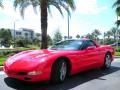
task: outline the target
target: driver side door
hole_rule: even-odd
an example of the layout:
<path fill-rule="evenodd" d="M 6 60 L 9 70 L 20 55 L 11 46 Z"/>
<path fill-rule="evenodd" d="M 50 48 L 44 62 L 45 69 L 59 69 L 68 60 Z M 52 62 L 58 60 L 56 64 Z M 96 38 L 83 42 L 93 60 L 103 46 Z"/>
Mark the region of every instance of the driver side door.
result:
<path fill-rule="evenodd" d="M 79 69 L 82 70 L 86 70 L 96 67 L 97 63 L 96 65 L 96 59 L 98 58 L 99 52 L 97 51 L 97 47 L 95 43 L 91 40 L 86 40 L 84 43 L 84 44 L 80 53 L 79 54 Z"/>

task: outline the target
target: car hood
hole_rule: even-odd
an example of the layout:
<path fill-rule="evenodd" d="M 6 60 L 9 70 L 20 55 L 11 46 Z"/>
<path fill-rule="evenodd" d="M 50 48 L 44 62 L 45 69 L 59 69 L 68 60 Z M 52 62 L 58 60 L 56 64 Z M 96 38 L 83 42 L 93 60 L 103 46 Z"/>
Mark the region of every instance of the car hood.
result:
<path fill-rule="evenodd" d="M 8 59 L 5 63 L 5 65 L 8 69 L 13 71 L 14 70 L 20 71 L 27 70 L 25 71 L 31 70 L 39 66 L 43 65 L 43 62 L 45 65 L 45 61 L 49 58 L 47 57 L 56 55 L 60 56 L 58 55 L 64 55 L 70 53 L 70 50 L 69 52 L 67 51 L 53 50 L 43 49 L 45 50 L 32 50 L 24 51 L 14 55 Z"/>
<path fill-rule="evenodd" d="M 53 54 L 51 52 L 53 51 L 45 50 L 27 50 L 29 51 L 24 51 L 19 53 L 12 56 L 5 62 L 5 66 L 12 70 L 12 69 L 15 70 L 24 70 L 22 69 L 26 70 L 29 69 L 29 70 L 33 68 L 38 66 L 40 63 L 44 62 L 45 59 L 47 55 Z"/>

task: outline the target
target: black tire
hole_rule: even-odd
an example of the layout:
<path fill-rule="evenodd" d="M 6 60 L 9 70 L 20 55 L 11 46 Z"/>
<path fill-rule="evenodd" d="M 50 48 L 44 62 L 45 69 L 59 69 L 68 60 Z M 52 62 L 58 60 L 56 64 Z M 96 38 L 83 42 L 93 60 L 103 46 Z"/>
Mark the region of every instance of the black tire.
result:
<path fill-rule="evenodd" d="M 67 75 L 67 64 L 65 60 L 64 59 L 60 59 L 58 60 L 54 63 L 54 64 L 52 68 L 51 77 L 51 82 L 54 83 L 62 83 L 65 79 Z"/>
<path fill-rule="evenodd" d="M 105 56 L 104 60 L 104 64 L 102 68 L 103 69 L 108 69 L 112 66 L 111 65 L 112 58 L 110 53 L 107 53 Z"/>

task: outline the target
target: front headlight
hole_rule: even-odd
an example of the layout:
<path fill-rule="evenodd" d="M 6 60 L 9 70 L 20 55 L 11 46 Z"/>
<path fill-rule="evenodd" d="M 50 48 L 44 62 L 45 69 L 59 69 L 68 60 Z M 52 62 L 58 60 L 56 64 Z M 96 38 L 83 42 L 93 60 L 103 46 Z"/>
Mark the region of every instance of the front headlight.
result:
<path fill-rule="evenodd" d="M 39 75 L 43 73 L 40 71 L 32 71 L 27 73 L 29 74 L 27 75 L 32 75 L 30 76 L 35 75 Z"/>

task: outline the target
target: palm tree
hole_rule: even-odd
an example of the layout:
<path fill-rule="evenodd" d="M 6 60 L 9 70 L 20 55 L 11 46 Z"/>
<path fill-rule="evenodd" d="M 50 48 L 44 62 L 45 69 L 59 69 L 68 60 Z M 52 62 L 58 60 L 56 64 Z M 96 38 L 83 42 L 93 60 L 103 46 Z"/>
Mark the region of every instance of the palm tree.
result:
<path fill-rule="evenodd" d="M 113 4 L 113 8 L 114 6 L 116 8 L 117 20 L 115 23 L 117 26 L 118 28 L 120 25 L 120 20 L 118 20 L 118 16 L 120 16 L 120 0 L 115 0 L 117 1 Z"/>
<path fill-rule="evenodd" d="M 106 35 L 107 39 L 110 39 L 110 37 L 112 34 L 112 32 L 111 31 L 107 31 L 105 34 L 105 37 Z"/>
<path fill-rule="evenodd" d="M 114 26 L 111 30 L 111 34 L 113 37 L 115 42 L 116 39 L 116 36 L 117 28 L 115 27 Z"/>
<path fill-rule="evenodd" d="M 90 39 L 94 39 L 93 35 L 89 33 L 86 35 L 86 38 Z"/>
<path fill-rule="evenodd" d="M 79 39 L 80 37 L 79 33 L 78 35 L 77 33 L 76 38 Z"/>
<path fill-rule="evenodd" d="M 95 39 L 96 40 L 97 40 L 99 35 L 101 35 L 100 31 L 97 29 L 95 29 L 92 34 Z"/>
<path fill-rule="evenodd" d="M 64 40 L 65 40 L 69 37 L 66 36 L 64 36 Z"/>
<path fill-rule="evenodd" d="M 14 6 L 15 8 L 19 7 L 20 11 L 22 16 L 24 16 L 24 12 L 25 8 L 29 6 L 30 5 L 32 5 L 34 9 L 35 10 L 38 5 L 41 13 L 40 17 L 41 15 L 41 26 L 42 36 L 42 40 L 41 49 L 43 49 L 47 48 L 47 29 L 48 23 L 47 25 L 48 14 L 48 10 L 50 13 L 50 5 L 52 5 L 56 7 L 60 12 L 63 16 L 62 7 L 68 12 L 69 16 L 70 15 L 70 8 L 71 8 L 73 10 L 75 9 L 75 5 L 73 0 L 14 0 Z M 69 9 L 68 7 L 69 7 L 70 7 Z"/>

